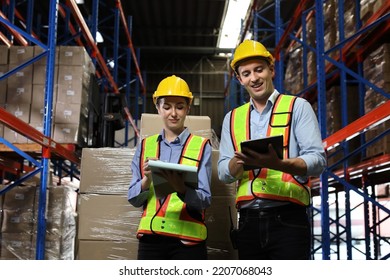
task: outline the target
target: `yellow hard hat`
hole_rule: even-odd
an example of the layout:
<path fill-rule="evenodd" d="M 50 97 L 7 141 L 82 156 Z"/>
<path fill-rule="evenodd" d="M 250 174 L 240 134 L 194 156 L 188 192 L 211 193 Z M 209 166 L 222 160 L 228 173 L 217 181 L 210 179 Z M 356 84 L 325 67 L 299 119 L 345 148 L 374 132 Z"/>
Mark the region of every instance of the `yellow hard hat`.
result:
<path fill-rule="evenodd" d="M 264 46 L 264 45 L 259 42 L 252 40 L 247 39 L 242 42 L 236 49 L 234 55 L 234 57 L 230 64 L 231 68 L 235 71 L 237 66 L 238 66 L 238 62 L 242 61 L 242 60 L 254 57 L 261 57 L 266 59 L 270 64 L 274 64 L 274 59 L 272 55 Z"/>
<path fill-rule="evenodd" d="M 153 101 L 155 105 L 159 97 L 168 96 L 179 96 L 184 97 L 189 99 L 190 103 L 191 104 L 193 97 L 192 93 L 190 91 L 188 84 L 181 78 L 174 75 L 171 76 L 166 78 L 161 81 L 158 86 L 157 89 L 153 95 Z"/>

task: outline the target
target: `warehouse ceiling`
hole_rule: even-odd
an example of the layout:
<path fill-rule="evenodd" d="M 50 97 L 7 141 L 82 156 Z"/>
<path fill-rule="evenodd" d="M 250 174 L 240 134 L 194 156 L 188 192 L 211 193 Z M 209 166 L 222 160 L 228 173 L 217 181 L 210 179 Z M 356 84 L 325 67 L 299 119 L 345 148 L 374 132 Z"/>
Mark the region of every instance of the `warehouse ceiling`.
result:
<path fill-rule="evenodd" d="M 103 43 L 98 45 L 102 53 L 108 60 L 114 55 L 113 40 L 115 29 L 115 6 L 120 2 L 123 8 L 124 14 L 130 27 L 132 42 L 136 50 L 140 50 L 141 66 L 149 65 L 148 61 L 176 56 L 196 58 L 206 56 L 214 56 L 222 51 L 231 52 L 231 50 L 221 50 L 216 47 L 228 0 L 121 0 L 123 1 L 110 0 L 106 1 L 98 1 L 98 29 L 105 39 Z M 41 26 L 47 22 L 47 15 L 49 14 L 48 1 L 35 1 L 34 8 L 34 20 L 36 25 L 38 19 L 35 15 L 40 15 Z M 281 2 L 281 13 L 284 22 L 290 19 L 299 0 L 286 0 Z M 63 16 L 59 16 L 58 45 L 69 44 L 69 39 L 64 35 L 68 30 L 68 26 Z M 86 20 L 87 24 L 91 23 L 94 0 L 84 0 L 84 4 L 77 5 Z M 273 49 L 275 41 L 274 37 L 268 37 L 265 31 L 259 37 L 267 47 Z M 17 1 L 16 8 L 27 18 L 28 0 Z M 274 3 L 274 1 L 264 0 L 253 0 L 253 8 L 264 7 Z M 125 32 L 121 29 L 119 46 L 127 46 Z M 274 22 L 273 13 L 263 15 L 269 22 Z M 66 8 L 66 0 L 59 0 L 60 5 Z M 78 23 L 74 22 L 76 28 Z"/>
<path fill-rule="evenodd" d="M 183 54 L 200 55 L 212 55 L 217 54 L 220 50 L 216 48 L 226 5 L 229 0 L 122 0 L 121 3 L 127 22 L 130 27 L 132 40 L 134 47 L 140 50 L 142 59 L 147 59 L 158 56 L 166 55 L 170 56 Z M 105 42 L 99 46 L 104 45 L 108 50 L 113 46 L 113 42 L 106 38 L 113 37 L 114 31 L 114 20 L 115 0 L 109 1 L 99 1 L 99 20 L 98 29 L 105 39 Z M 90 16 L 92 10 L 93 0 L 85 0 L 83 5 L 77 5 L 86 17 Z M 121 30 L 121 42 L 125 44 L 126 40 L 123 30 Z"/>
<path fill-rule="evenodd" d="M 134 45 L 142 49 L 143 53 L 185 52 L 196 53 L 215 53 L 222 20 L 227 0 L 167 0 L 163 1 L 147 0 L 140 1 L 134 0 L 129 1 L 122 1 L 123 8 L 126 14 L 132 16 L 133 26 L 133 31 L 132 36 L 134 41 Z"/>

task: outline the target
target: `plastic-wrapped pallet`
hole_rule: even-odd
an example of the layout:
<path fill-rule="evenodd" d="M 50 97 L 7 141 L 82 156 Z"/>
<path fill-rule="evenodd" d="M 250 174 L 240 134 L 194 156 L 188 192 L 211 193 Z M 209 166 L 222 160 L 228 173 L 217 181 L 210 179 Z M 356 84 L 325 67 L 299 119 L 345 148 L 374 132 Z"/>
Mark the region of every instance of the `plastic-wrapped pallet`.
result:
<path fill-rule="evenodd" d="M 80 193 L 78 204 L 78 242 L 77 259 L 99 260 L 116 259 L 136 259 L 138 246 L 138 240 L 136 237 L 136 233 L 142 212 L 142 209 L 131 206 L 127 200 L 127 193 L 131 179 L 131 162 L 135 152 L 135 148 L 83 148 L 81 162 Z"/>
<path fill-rule="evenodd" d="M 34 185 L 17 186 L 5 193 L 3 207 L 2 206 L 3 218 L 1 229 L 1 259 L 20 259 L 24 260 L 35 259 L 37 234 L 37 216 L 39 189 Z M 48 186 L 47 191 L 48 196 L 47 201 L 46 228 L 45 239 L 45 259 L 56 260 L 70 260 L 74 259 L 74 255 L 76 228 L 76 209 L 77 193 L 74 188 L 64 185 L 60 186 Z"/>

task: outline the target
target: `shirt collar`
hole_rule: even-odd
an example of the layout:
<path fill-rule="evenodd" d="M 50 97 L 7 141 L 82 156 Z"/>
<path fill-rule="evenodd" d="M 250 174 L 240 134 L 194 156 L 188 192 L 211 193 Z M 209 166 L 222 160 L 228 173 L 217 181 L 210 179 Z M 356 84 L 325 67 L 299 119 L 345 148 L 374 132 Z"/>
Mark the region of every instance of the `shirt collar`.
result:
<path fill-rule="evenodd" d="M 274 104 L 276 100 L 280 93 L 275 89 L 271 95 L 269 97 L 267 101 L 266 108 L 268 107 L 272 107 Z M 254 107 L 252 98 L 250 98 L 251 111 L 252 110 L 256 108 Z"/>
<path fill-rule="evenodd" d="M 187 127 L 183 130 L 183 131 L 175 140 L 170 143 L 175 144 L 179 144 L 183 145 L 188 137 L 190 133 Z M 164 129 L 162 129 L 157 139 L 157 141 L 165 141 Z"/>

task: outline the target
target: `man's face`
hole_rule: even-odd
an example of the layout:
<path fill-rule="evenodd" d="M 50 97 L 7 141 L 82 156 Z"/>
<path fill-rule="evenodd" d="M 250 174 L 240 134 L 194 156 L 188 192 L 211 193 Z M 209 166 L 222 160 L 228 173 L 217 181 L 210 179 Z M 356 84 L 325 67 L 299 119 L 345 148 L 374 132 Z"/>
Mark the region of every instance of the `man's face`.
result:
<path fill-rule="evenodd" d="M 254 101 L 265 102 L 268 98 L 274 91 L 273 79 L 274 75 L 274 69 L 273 65 L 269 65 L 266 61 L 262 59 L 255 58 L 242 62 L 237 69 L 238 78 L 240 82 L 246 89 Z"/>

